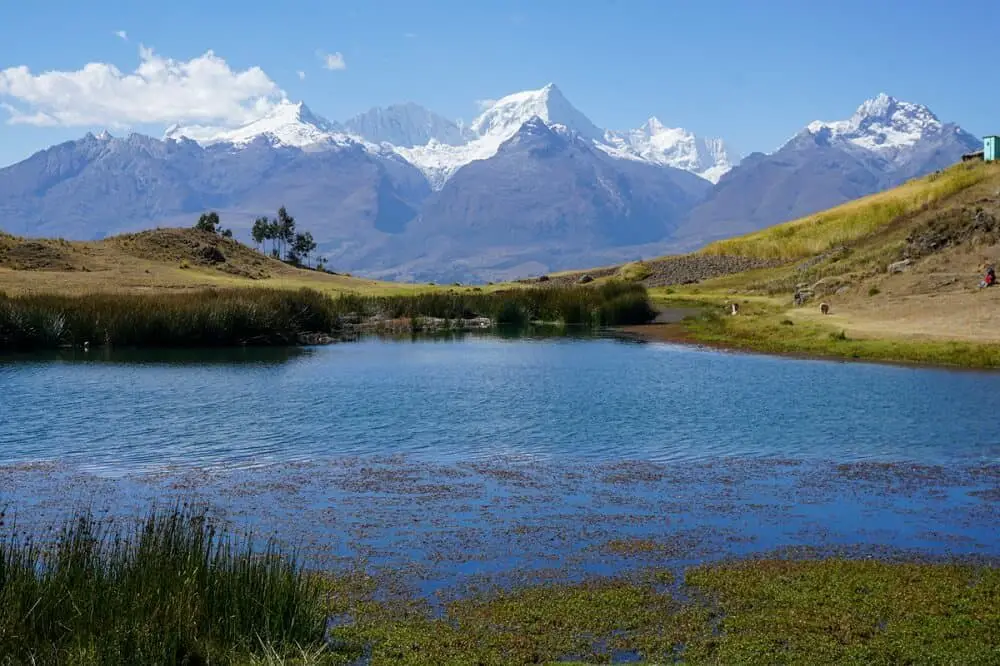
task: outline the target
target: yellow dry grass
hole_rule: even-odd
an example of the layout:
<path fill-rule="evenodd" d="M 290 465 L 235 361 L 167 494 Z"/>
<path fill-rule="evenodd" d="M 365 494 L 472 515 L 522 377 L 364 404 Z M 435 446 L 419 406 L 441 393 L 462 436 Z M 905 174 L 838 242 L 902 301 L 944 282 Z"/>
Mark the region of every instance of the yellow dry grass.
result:
<path fill-rule="evenodd" d="M 89 242 L 77 242 L 58 239 L 27 239 L 0 233 L 0 291 L 13 295 L 45 293 L 76 295 L 95 293 L 141 293 L 153 291 L 175 291 L 238 287 L 292 289 L 309 288 L 326 294 L 355 293 L 369 295 L 389 295 L 418 293 L 441 289 L 430 285 L 381 281 L 296 268 L 273 259 L 234 241 L 191 229 L 159 229 Z M 203 261 L 199 253 L 207 247 L 217 247 L 225 257 L 224 263 L 212 264 Z"/>
<path fill-rule="evenodd" d="M 905 215 L 919 211 L 941 200 L 983 181 L 990 176 L 1000 173 L 1000 165 L 981 163 L 957 164 L 944 171 L 911 181 L 897 188 L 849 202 L 820 213 L 738 237 L 715 242 L 699 251 L 704 254 L 743 256 L 765 259 L 796 260 L 820 254 L 840 245 L 848 245 L 874 233 Z"/>

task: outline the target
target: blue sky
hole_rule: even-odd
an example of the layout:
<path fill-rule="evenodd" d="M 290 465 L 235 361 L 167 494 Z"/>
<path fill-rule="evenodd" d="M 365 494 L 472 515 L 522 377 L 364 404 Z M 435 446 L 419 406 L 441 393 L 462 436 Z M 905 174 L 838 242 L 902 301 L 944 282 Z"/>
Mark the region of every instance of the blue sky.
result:
<path fill-rule="evenodd" d="M 599 126 L 618 129 L 636 127 L 651 115 L 706 136 L 722 136 L 738 153 L 772 150 L 810 120 L 847 118 L 862 100 L 881 92 L 928 105 L 941 119 L 955 121 L 977 135 L 1000 132 L 1000 89 L 988 69 L 1000 52 L 995 36 L 1000 25 L 1000 3 L 990 0 L 958 0 L 933 5 L 895 0 L 814 3 L 781 0 L 741 1 L 550 0 L 529 2 L 372 0 L 367 2 L 202 2 L 175 0 L 167 5 L 120 1 L 5 3 L 0 37 L 0 165 L 10 164 L 54 143 L 108 127 L 116 134 L 134 130 L 158 135 L 169 122 L 219 124 L 205 119 L 213 114 L 233 123 L 252 112 L 254 97 L 284 93 L 330 119 L 342 120 L 376 105 L 412 100 L 448 117 L 470 119 L 477 114 L 476 101 L 553 83 Z M 118 84 L 140 66 L 140 47 L 146 47 L 147 69 L 165 76 L 160 86 Z M 37 77 L 45 72 L 59 72 L 58 81 Z"/>

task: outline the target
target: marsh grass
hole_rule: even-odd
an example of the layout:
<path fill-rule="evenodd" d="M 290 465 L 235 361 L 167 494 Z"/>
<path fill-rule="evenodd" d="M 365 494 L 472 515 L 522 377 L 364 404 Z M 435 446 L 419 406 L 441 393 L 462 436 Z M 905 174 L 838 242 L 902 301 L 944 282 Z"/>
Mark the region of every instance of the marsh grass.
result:
<path fill-rule="evenodd" d="M 112 529 L 85 513 L 65 525 L 52 539 L 37 543 L 25 537 L 8 536 L 0 545 L 0 663 L 81 664 L 235 664 L 320 654 L 325 626 L 324 590 L 320 580 L 303 572 L 293 554 L 283 553 L 270 541 L 258 549 L 251 539 L 237 539 L 212 523 L 206 516 L 186 509 L 152 514 L 133 527 Z"/>
<path fill-rule="evenodd" d="M 248 344 L 294 344 L 301 333 L 330 331 L 336 326 L 335 311 L 330 298 L 313 291 L 251 290 L 230 289 L 200 291 L 188 294 L 175 293 L 142 295 L 120 294 L 96 294 L 87 296 L 35 295 L 0 298 L 0 349 L 49 349 L 67 345 L 77 346 L 87 343 L 93 346 L 109 345 L 127 347 L 212 347 Z"/>
<path fill-rule="evenodd" d="M 371 666 L 441 664 L 607 663 L 616 661 L 699 664 L 994 663 L 1000 644 L 1000 570 L 993 567 L 937 563 L 907 563 L 831 558 L 799 561 L 762 559 L 689 568 L 681 584 L 673 585 L 670 571 L 654 569 L 614 578 L 599 578 L 571 584 L 551 583 L 509 590 L 481 591 L 447 604 L 441 613 L 395 612 L 376 604 L 356 608 L 356 622 L 333 630 L 343 643 L 368 646 Z"/>
<path fill-rule="evenodd" d="M 708 596 L 720 619 L 718 640 L 693 640 L 685 655 L 692 663 L 793 664 L 988 664 L 1000 662 L 1000 568 L 953 564 L 893 563 L 872 560 L 829 559 L 805 561 L 766 560 L 702 567 L 687 572 L 686 583 Z"/>
<path fill-rule="evenodd" d="M 916 212 L 938 201 L 979 183 L 997 171 L 987 164 L 960 164 L 938 173 L 914 180 L 900 187 L 853 201 L 820 213 L 739 237 L 715 242 L 703 249 L 701 253 L 791 261 L 821 254 L 839 246 L 851 244 L 878 231 L 904 215 Z"/>
<path fill-rule="evenodd" d="M 649 322 L 655 315 L 643 285 L 610 281 L 599 286 L 529 288 L 487 292 L 452 290 L 400 296 L 366 296 L 350 294 L 332 297 L 311 290 L 249 289 L 202 290 L 186 294 L 96 294 L 88 296 L 32 295 L 9 297 L 0 294 L 0 349 L 48 349 L 85 344 L 125 347 L 211 347 L 245 345 L 295 345 L 304 334 L 332 334 L 340 330 L 347 315 L 358 317 L 463 319 L 486 316 L 499 325 L 522 325 L 535 321 L 595 327 Z"/>
<path fill-rule="evenodd" d="M 512 587 L 473 586 L 432 604 L 415 593 L 396 590 L 392 571 L 386 580 L 361 571 L 324 574 L 308 571 L 270 541 L 259 547 L 249 538 L 236 538 L 199 512 L 183 508 L 117 527 L 83 513 L 41 541 L 33 541 L 8 521 L 0 547 L 0 663 L 75 664 L 368 664 L 372 666 L 450 664 L 606 663 L 627 657 L 647 663 L 738 664 L 899 663 L 994 663 L 1000 647 L 1000 569 L 984 565 L 840 559 L 754 559 L 688 568 L 681 582 L 667 569 L 638 569 L 627 575 Z"/>

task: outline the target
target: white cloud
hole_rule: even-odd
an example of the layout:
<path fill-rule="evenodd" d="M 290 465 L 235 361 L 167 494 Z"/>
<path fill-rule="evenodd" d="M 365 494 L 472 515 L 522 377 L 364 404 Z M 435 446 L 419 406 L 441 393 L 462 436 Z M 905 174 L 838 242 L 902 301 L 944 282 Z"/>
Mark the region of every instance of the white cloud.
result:
<path fill-rule="evenodd" d="M 300 80 L 304 80 L 306 78 L 306 74 L 305 72 L 301 70 L 297 72 L 297 75 Z"/>
<path fill-rule="evenodd" d="M 409 39 L 413 39 L 417 37 L 417 34 L 412 32 L 406 32 L 405 34 L 404 32 L 404 37 Z"/>
<path fill-rule="evenodd" d="M 474 101 L 474 102 L 479 109 L 483 111 L 491 107 L 495 104 L 497 100 L 493 99 L 478 99 Z"/>
<path fill-rule="evenodd" d="M 257 66 L 236 72 L 211 50 L 185 62 L 156 55 L 150 48 L 139 46 L 140 64 L 133 73 L 125 74 L 113 65 L 105 63 L 89 63 L 77 71 L 51 71 L 34 74 L 25 65 L 0 70 L 0 99 L 6 98 L 14 102 L 1 105 L 9 115 L 8 124 L 79 126 L 101 125 L 120 128 L 135 124 L 166 124 L 196 121 L 210 121 L 217 124 L 238 125 L 259 117 L 284 97 L 283 91 Z"/>
<path fill-rule="evenodd" d="M 322 61 L 325 68 L 329 70 L 338 71 L 347 69 L 347 65 L 344 57 L 342 53 L 338 52 L 331 54 L 327 54 L 321 51 L 318 54 Z"/>
<path fill-rule="evenodd" d="M 124 30 L 120 30 L 115 32 L 115 35 L 119 37 L 121 39 L 125 41 L 128 41 L 128 36 L 126 31 Z"/>

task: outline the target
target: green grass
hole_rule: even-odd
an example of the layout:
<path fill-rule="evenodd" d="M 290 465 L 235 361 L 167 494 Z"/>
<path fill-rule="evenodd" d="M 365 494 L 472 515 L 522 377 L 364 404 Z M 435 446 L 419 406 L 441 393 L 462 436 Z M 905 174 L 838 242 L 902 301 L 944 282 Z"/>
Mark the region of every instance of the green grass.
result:
<path fill-rule="evenodd" d="M 352 664 L 367 654 L 371 665 L 606 663 L 626 653 L 649 663 L 726 664 L 796 664 L 997 663 L 1000 658 L 1000 569 L 987 566 L 839 559 L 789 560 L 757 559 L 692 567 L 680 582 L 667 570 L 647 570 L 621 577 L 599 577 L 582 582 L 468 590 L 435 611 L 427 600 L 384 589 L 378 579 L 367 574 L 310 572 L 271 542 L 260 544 L 234 536 L 202 514 L 187 509 L 149 514 L 145 520 L 111 526 L 84 513 L 41 541 L 33 541 L 8 520 L 0 546 L 0 663 L 75 664 Z M 337 626 L 326 630 L 330 617 L 339 618 Z"/>
<path fill-rule="evenodd" d="M 750 561 L 730 565 L 702 567 L 688 572 L 686 582 L 717 604 L 720 636 L 696 639 L 685 652 L 691 663 L 770 664 L 1000 664 L 1000 573 L 999 569 L 947 564 L 922 564 L 830 559 L 817 561 Z"/>
<path fill-rule="evenodd" d="M 68 524 L 51 540 L 38 544 L 24 537 L 8 536 L 0 545 L 0 663 L 77 664 L 239 664 L 312 654 L 321 649 L 326 615 L 324 586 L 319 578 L 305 574 L 293 557 L 269 543 L 256 550 L 252 541 L 233 537 L 200 514 L 185 510 L 152 514 L 134 528 L 110 529 L 85 513 Z"/>
<path fill-rule="evenodd" d="M 335 298 L 311 290 L 251 289 L 202 290 L 191 293 L 125 294 L 0 296 L 0 349 L 51 349 L 69 345 L 136 347 L 213 347 L 251 344 L 272 345 L 294 344 L 306 333 L 334 334 L 343 327 L 342 318 L 351 313 L 360 317 L 461 319 L 484 316 L 501 325 L 522 325 L 536 321 L 568 325 L 605 326 L 648 322 L 654 315 L 644 286 L 611 281 L 598 286 L 529 288 L 492 291 L 454 290 L 399 296 L 368 296 L 345 294 Z"/>
<path fill-rule="evenodd" d="M 817 214 L 735 238 L 715 242 L 700 251 L 705 254 L 727 255 L 792 261 L 821 254 L 841 245 L 849 245 L 880 230 L 902 216 L 914 212 L 979 183 L 997 171 L 991 165 L 970 163 L 956 165 L 944 171 L 914 180 L 898 188 L 856 200 Z"/>
<path fill-rule="evenodd" d="M 355 608 L 356 622 L 333 632 L 345 645 L 370 646 L 371 665 L 608 663 L 617 655 L 630 654 L 647 663 L 724 664 L 798 664 L 995 663 L 1000 656 L 1000 569 L 967 565 L 896 563 L 858 560 L 826 559 L 801 561 L 751 560 L 731 564 L 709 565 L 688 570 L 678 591 L 669 572 L 654 570 L 623 578 L 601 578 L 575 584 L 551 584 L 481 593 L 447 604 L 441 616 L 412 609 L 397 613 L 375 603 Z"/>
<path fill-rule="evenodd" d="M 648 264 L 641 261 L 624 264 L 618 271 L 617 276 L 623 280 L 636 282 L 644 280 L 652 275 L 652 270 Z"/>
<path fill-rule="evenodd" d="M 785 309 L 761 302 L 744 305 L 738 318 L 726 316 L 722 307 L 714 302 L 685 299 L 676 302 L 687 306 L 698 305 L 704 309 L 701 314 L 683 322 L 684 331 L 692 341 L 758 352 L 935 365 L 943 365 L 974 368 L 1000 368 L 1000 345 L 960 341 L 893 338 L 853 339 L 841 330 L 806 321 L 786 320 Z"/>

